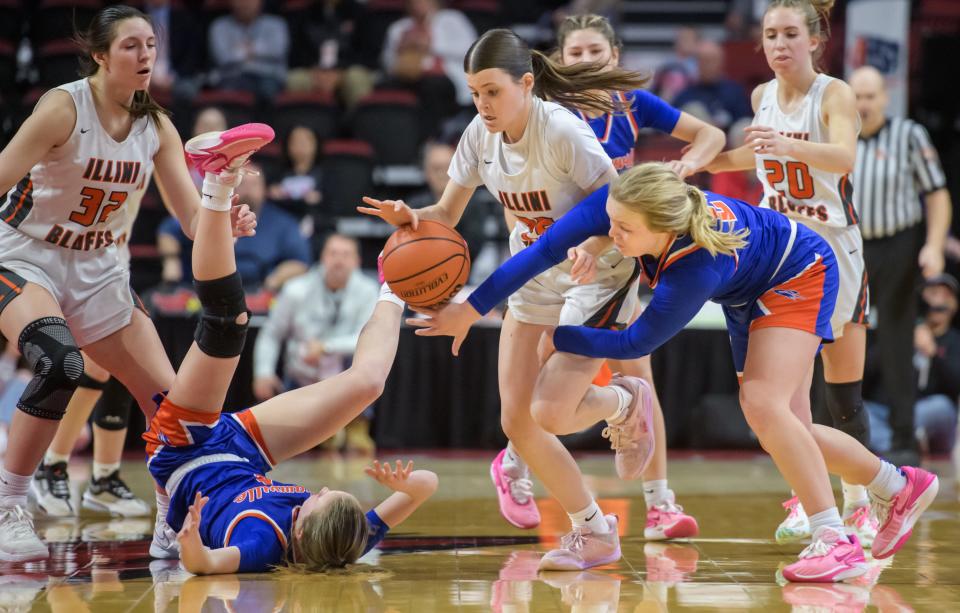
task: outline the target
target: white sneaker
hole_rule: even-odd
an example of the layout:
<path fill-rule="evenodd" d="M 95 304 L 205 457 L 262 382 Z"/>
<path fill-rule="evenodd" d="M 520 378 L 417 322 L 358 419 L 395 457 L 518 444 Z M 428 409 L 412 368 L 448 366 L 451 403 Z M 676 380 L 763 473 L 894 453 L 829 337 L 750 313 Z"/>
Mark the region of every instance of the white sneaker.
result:
<path fill-rule="evenodd" d="M 156 518 L 152 542 L 149 549 L 149 553 L 152 558 L 159 559 L 179 559 L 179 546 L 176 539 L 177 534 L 169 525 L 164 518 L 158 514 Z"/>
<path fill-rule="evenodd" d="M 114 516 L 131 517 L 149 516 L 152 507 L 143 500 L 136 497 L 120 477 L 119 471 L 115 471 L 106 477 L 91 480 L 82 498 L 82 506 L 86 509 L 99 512 L 107 512 Z"/>
<path fill-rule="evenodd" d="M 47 547 L 40 539 L 34 529 L 32 515 L 22 507 L 17 505 L 12 507 L 0 507 L 0 560 L 12 562 L 22 562 L 46 559 L 50 555 Z"/>
<path fill-rule="evenodd" d="M 863 548 L 870 549 L 877 534 L 879 528 L 879 524 L 873 513 L 870 504 L 865 506 L 853 507 L 849 509 L 844 508 L 843 521 L 847 534 L 855 534 L 858 538 Z"/>
<path fill-rule="evenodd" d="M 30 493 L 39 511 L 46 515 L 53 517 L 72 517 L 77 515 L 76 510 L 72 502 L 66 462 L 58 462 L 50 465 L 41 464 L 35 473 L 30 486 Z"/>
<path fill-rule="evenodd" d="M 811 536 L 809 520 L 798 498 L 794 497 L 782 503 L 783 507 L 788 510 L 788 515 L 778 527 L 775 534 L 775 539 L 778 544 L 790 543 L 802 540 Z"/>

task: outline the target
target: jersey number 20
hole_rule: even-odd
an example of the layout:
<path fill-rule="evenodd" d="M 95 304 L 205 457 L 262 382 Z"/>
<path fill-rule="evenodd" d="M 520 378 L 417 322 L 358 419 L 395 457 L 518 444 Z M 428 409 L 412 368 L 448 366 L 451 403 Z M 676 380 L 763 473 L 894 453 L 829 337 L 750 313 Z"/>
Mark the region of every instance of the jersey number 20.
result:
<path fill-rule="evenodd" d="M 83 198 L 80 204 L 80 209 L 73 212 L 69 215 L 69 220 L 84 226 L 90 226 L 96 223 L 106 222 L 112 213 L 123 205 L 127 197 L 127 191 L 112 191 L 108 197 L 102 189 L 90 187 L 85 187 L 80 191 Z"/>
<path fill-rule="evenodd" d="M 789 197 L 795 200 L 811 199 L 814 195 L 814 186 L 812 178 L 809 173 L 809 168 L 807 164 L 796 161 L 782 163 L 776 160 L 767 159 L 763 161 L 769 184 L 784 197 Z M 786 193 L 781 184 L 786 180 Z"/>

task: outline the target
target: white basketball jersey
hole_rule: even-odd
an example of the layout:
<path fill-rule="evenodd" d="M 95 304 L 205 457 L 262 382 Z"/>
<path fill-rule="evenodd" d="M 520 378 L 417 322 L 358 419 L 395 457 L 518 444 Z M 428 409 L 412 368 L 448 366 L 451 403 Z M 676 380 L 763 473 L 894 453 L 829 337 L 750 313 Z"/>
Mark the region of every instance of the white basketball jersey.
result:
<path fill-rule="evenodd" d="M 511 235 L 511 247 L 513 251 L 531 244 L 556 220 L 589 194 L 589 189 L 608 169 L 612 169 L 612 163 L 590 127 L 563 106 L 534 97 L 529 120 L 522 138 L 516 143 L 505 143 L 502 133 L 492 133 L 484 125 L 480 116 L 476 116 L 463 134 L 449 169 L 449 176 L 464 187 L 476 187 L 482 184 L 520 221 Z"/>
<path fill-rule="evenodd" d="M 58 87 L 72 96 L 77 112 L 77 120 L 70 138 L 65 144 L 50 151 L 5 197 L 0 206 L 0 220 L 30 237 L 69 249 L 87 251 L 103 249 L 115 244 L 118 237 L 128 232 L 136 213 L 130 206 L 139 204 L 153 171 L 153 159 L 159 148 L 159 135 L 154 121 L 147 116 L 137 118 L 124 142 L 117 142 L 104 129 L 99 121 L 88 79 L 83 79 Z"/>
<path fill-rule="evenodd" d="M 777 210 L 808 225 L 822 224 L 835 227 L 845 227 L 858 222 L 852 198 L 852 184 L 849 176 L 823 171 L 791 158 L 757 153 L 757 174 L 764 188 L 764 194 L 761 206 Z M 766 84 L 753 124 L 771 127 L 787 136 L 816 143 L 829 143 L 828 129 L 822 118 L 822 101 L 825 90 L 835 78 L 819 73 L 806 95 L 794 111 L 788 114 L 781 110 L 778 100 L 778 83 L 775 78 Z"/>

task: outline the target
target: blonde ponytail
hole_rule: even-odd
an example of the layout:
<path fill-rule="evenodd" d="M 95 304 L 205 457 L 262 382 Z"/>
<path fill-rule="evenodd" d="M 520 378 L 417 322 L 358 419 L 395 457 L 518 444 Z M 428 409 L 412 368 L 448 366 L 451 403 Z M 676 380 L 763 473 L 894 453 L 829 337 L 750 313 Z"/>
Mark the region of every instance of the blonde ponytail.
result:
<path fill-rule="evenodd" d="M 648 228 L 655 232 L 667 232 L 677 234 L 689 234 L 695 243 L 713 255 L 733 255 L 735 251 L 746 246 L 749 230 L 745 229 L 735 232 L 718 222 L 706 200 L 705 194 L 697 188 L 686 184 L 666 165 L 656 162 L 637 165 L 611 182 L 610 196 L 627 209 L 644 216 Z"/>

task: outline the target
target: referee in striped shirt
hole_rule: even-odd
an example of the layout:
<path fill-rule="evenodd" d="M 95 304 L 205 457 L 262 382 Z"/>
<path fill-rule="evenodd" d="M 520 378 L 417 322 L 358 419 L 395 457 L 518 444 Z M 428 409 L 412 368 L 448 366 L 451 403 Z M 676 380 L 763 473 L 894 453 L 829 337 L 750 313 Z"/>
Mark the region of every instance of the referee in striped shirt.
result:
<path fill-rule="evenodd" d="M 915 465 L 919 460 L 914 430 L 915 379 L 913 369 L 913 333 L 917 315 L 918 271 L 926 279 L 942 274 L 944 266 L 944 246 L 951 222 L 951 202 L 937 154 L 924 127 L 910 119 L 888 118 L 885 114 L 888 102 L 883 76 L 874 67 L 863 67 L 852 73 L 850 80 L 862 121 L 853 176 L 854 196 L 860 219 L 871 304 L 877 315 L 877 339 L 884 392 L 891 408 L 890 423 L 893 434 L 891 459 L 898 465 Z"/>

